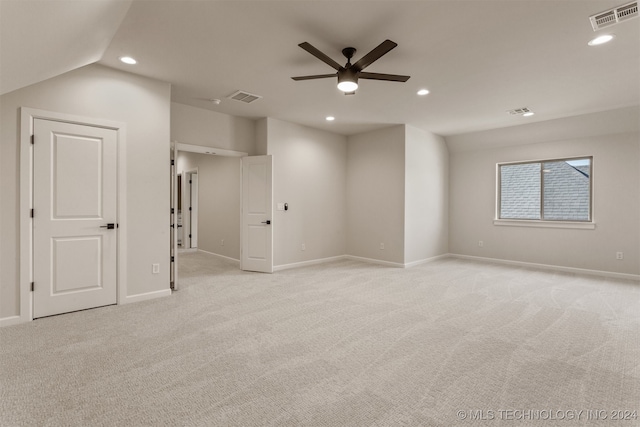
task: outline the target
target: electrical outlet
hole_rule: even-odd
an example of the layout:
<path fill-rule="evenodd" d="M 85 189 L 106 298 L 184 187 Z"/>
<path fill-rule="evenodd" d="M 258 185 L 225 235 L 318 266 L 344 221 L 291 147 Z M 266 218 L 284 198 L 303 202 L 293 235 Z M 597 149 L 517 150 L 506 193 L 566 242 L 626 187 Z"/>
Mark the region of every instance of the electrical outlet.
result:
<path fill-rule="evenodd" d="M 623 252 L 616 252 L 616 259 L 618 260 L 622 260 L 624 259 L 624 255 Z"/>
<path fill-rule="evenodd" d="M 481 247 L 485 246 L 484 245 L 483 241 L 481 240 L 478 241 L 478 246 Z"/>
<path fill-rule="evenodd" d="M 385 247 L 384 243 L 380 243 L 380 250 L 384 250 L 385 248 Z"/>
<path fill-rule="evenodd" d="M 221 239 L 221 246 L 224 246 L 224 239 Z"/>
<path fill-rule="evenodd" d="M 152 273 L 155 274 L 159 274 L 160 270 L 160 265 L 158 264 L 152 264 Z"/>
<path fill-rule="evenodd" d="M 306 250 L 306 246 L 305 243 L 302 243 L 301 246 L 301 250 L 304 251 Z"/>

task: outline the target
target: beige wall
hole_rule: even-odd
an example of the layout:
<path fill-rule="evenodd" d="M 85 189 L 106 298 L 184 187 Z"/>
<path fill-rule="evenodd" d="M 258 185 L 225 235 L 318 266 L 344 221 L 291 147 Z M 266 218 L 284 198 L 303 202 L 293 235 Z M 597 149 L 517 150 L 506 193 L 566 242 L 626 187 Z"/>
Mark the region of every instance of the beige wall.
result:
<path fill-rule="evenodd" d="M 444 138 L 411 126 L 405 126 L 405 196 L 404 263 L 408 264 L 448 253 L 448 166 L 449 162 L 448 153 Z"/>
<path fill-rule="evenodd" d="M 213 253 L 237 260 L 240 258 L 240 205 L 241 201 L 240 170 L 240 157 L 227 157 L 185 152 L 179 152 L 177 166 L 178 173 L 198 169 L 198 249 Z M 224 239 L 224 246 L 220 243 Z"/>
<path fill-rule="evenodd" d="M 1 97 L 1 137 L 0 148 L 2 167 L 0 174 L 0 267 L 0 319 L 19 315 L 19 187 L 19 107 L 27 107 L 74 115 L 122 122 L 126 123 L 126 137 L 127 225 L 126 233 L 128 262 L 126 276 L 129 296 L 146 294 L 169 289 L 169 155 L 170 85 L 97 65 L 91 65 L 31 86 L 8 93 Z M 152 263 L 160 263 L 160 274 L 151 274 Z"/>
<path fill-rule="evenodd" d="M 128 296 L 149 294 L 169 288 L 169 140 L 259 154 L 274 155 L 274 265 L 281 266 L 347 254 L 402 265 L 450 252 L 457 254 L 640 275 L 640 141 L 636 108 L 449 137 L 444 145 L 442 138 L 409 126 L 401 125 L 347 137 L 270 118 L 254 121 L 170 102 L 170 85 L 97 65 L 92 65 L 1 96 L 0 201 L 0 319 L 19 315 L 19 115 L 20 106 L 126 123 L 127 230 L 127 268 Z M 494 226 L 497 162 L 580 156 L 594 156 L 594 230 L 506 227 Z M 226 234 L 201 222 L 200 248 L 232 258 L 239 258 L 239 215 L 232 214 L 239 206 L 239 174 L 232 176 L 238 160 L 210 157 L 198 161 L 201 184 L 200 206 L 234 233 Z M 226 212 L 215 211 L 218 198 L 225 199 Z M 289 203 L 289 211 L 275 211 L 276 203 Z M 153 262 L 161 265 L 160 275 L 150 274 Z M 625 252 L 624 260 L 615 260 L 616 251 Z M 213 186 L 204 189 L 210 171 Z"/>
<path fill-rule="evenodd" d="M 347 183 L 347 254 L 355 256 L 400 264 L 404 264 L 405 169 L 405 127 L 401 125 L 350 136 L 348 142 Z M 384 250 L 380 249 L 380 243 L 384 243 Z"/>
<path fill-rule="evenodd" d="M 474 133 L 451 139 L 455 148 L 450 154 L 450 235 L 449 244 L 451 253 L 508 260 L 636 275 L 640 274 L 640 137 L 637 130 L 616 134 L 587 136 L 519 145 L 473 149 Z M 560 158 L 593 155 L 593 217 L 597 227 L 593 230 L 510 227 L 494 225 L 496 197 L 496 163 L 505 162 Z M 566 126 L 573 126 L 584 120 L 585 124 L 577 133 L 593 127 L 594 134 L 608 128 L 605 120 L 611 112 L 566 119 Z M 520 128 L 524 139 L 530 138 L 527 131 L 540 135 L 545 135 L 545 126 L 552 126 L 565 136 L 570 132 L 563 128 L 561 120 L 548 124 L 544 122 Z M 503 139 L 507 135 L 516 142 L 519 128 L 507 128 L 500 134 L 499 130 L 490 131 L 497 141 Z M 633 122 L 620 124 L 622 129 L 637 128 L 638 116 L 626 114 Z M 485 132 L 474 135 L 479 146 L 487 146 Z M 616 251 L 624 251 L 624 260 L 615 260 Z M 478 247 L 478 240 L 483 240 L 484 247 Z M 594 127 L 593 122 L 603 125 Z"/>
<path fill-rule="evenodd" d="M 346 137 L 270 118 L 258 125 L 262 135 L 258 140 L 263 140 L 266 132 L 267 153 L 273 156 L 273 177 L 274 211 L 273 221 L 274 251 L 274 266 L 278 266 L 344 255 L 346 248 L 346 183 L 347 152 Z M 277 202 L 289 204 L 289 211 L 276 211 Z M 306 250 L 302 251 L 301 246 L 304 242 Z"/>
<path fill-rule="evenodd" d="M 400 267 L 448 253 L 448 151 L 443 137 L 407 125 L 400 125 L 348 137 L 347 195 L 347 255 L 391 263 Z"/>
<path fill-rule="evenodd" d="M 255 120 L 233 116 L 177 103 L 171 103 L 171 141 L 176 141 L 180 143 L 219 148 L 229 150 L 244 152 L 255 156 Z"/>

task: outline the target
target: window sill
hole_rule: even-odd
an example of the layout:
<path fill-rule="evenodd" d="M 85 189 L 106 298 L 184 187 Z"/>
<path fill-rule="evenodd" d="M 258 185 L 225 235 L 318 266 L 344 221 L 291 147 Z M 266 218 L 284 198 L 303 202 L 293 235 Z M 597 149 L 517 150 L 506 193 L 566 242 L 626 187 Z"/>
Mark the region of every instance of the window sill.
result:
<path fill-rule="evenodd" d="M 493 222 L 494 225 L 499 226 L 533 227 L 544 228 L 578 229 L 595 229 L 596 226 L 595 222 L 581 222 L 559 221 L 550 221 L 528 220 L 495 219 Z"/>

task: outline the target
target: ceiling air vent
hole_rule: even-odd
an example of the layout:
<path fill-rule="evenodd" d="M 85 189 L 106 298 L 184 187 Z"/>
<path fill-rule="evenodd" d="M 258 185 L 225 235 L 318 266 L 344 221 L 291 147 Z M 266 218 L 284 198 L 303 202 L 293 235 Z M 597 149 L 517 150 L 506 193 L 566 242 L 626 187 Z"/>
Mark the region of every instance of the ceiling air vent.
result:
<path fill-rule="evenodd" d="M 251 103 L 258 100 L 262 98 L 262 96 L 257 95 L 249 93 L 244 91 L 239 90 L 228 96 L 228 98 L 238 101 L 246 103 Z"/>
<path fill-rule="evenodd" d="M 636 1 L 593 15 L 589 18 L 594 31 L 611 26 L 626 20 L 633 18 L 638 17 L 638 5 L 637 1 Z"/>
<path fill-rule="evenodd" d="M 510 115 L 522 115 L 527 113 L 531 113 L 531 111 L 529 108 L 525 107 L 521 108 L 507 111 Z"/>

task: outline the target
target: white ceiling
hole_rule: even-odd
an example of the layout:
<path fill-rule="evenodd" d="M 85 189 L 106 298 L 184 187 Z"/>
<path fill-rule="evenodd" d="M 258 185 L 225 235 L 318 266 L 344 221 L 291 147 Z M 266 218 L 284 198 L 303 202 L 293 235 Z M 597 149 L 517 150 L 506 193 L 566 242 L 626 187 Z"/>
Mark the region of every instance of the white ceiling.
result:
<path fill-rule="evenodd" d="M 2 87 L 19 87 L 24 60 L 18 66 L 5 63 L 29 46 L 31 56 L 40 54 L 39 50 L 56 51 L 55 67 L 36 63 L 39 77 L 79 67 L 92 58 L 105 65 L 172 83 L 172 101 L 229 114 L 253 118 L 272 117 L 348 135 L 402 122 L 445 136 L 548 120 L 640 104 L 640 19 L 634 19 L 594 34 L 588 19 L 590 15 L 623 4 L 625 0 L 531 1 L 370 1 L 280 1 L 123 1 L 117 0 L 67 1 L 0 0 L 2 23 Z M 371 72 L 411 75 L 407 83 L 361 80 L 356 96 L 346 96 L 337 90 L 334 79 L 294 82 L 290 76 L 332 73 L 332 69 L 296 45 L 306 40 L 341 64 L 346 62 L 340 51 L 347 46 L 357 47 L 356 60 L 387 38 L 397 42 L 399 46 L 366 69 Z M 8 32 L 20 27 L 18 20 L 40 19 L 56 15 L 55 23 L 34 34 L 22 34 L 23 39 L 7 41 Z M 93 20 L 75 26 L 79 3 L 105 15 L 99 23 Z M 250 105 L 225 98 L 238 89 L 264 96 Z M 598 33 L 615 33 L 616 39 L 610 44 L 591 48 L 586 43 Z M 508 116 L 507 110 L 528 106 L 537 114 L 529 118 Z M 58 35 L 72 27 L 80 33 L 72 43 Z M 117 60 L 121 55 L 132 55 L 140 63 L 128 67 Z M 424 87 L 432 92 L 425 97 L 418 97 L 415 92 Z M 211 97 L 223 100 L 219 106 L 208 102 Z M 323 119 L 329 114 L 337 118 L 331 124 Z M 93 55 L 80 52 L 89 45 Z"/>
<path fill-rule="evenodd" d="M 99 61 L 131 5 L 131 0 L 58 1 L 54 0 L 37 1 L 31 0 L 0 0 L 0 95 L 47 79 L 86 65 Z"/>

